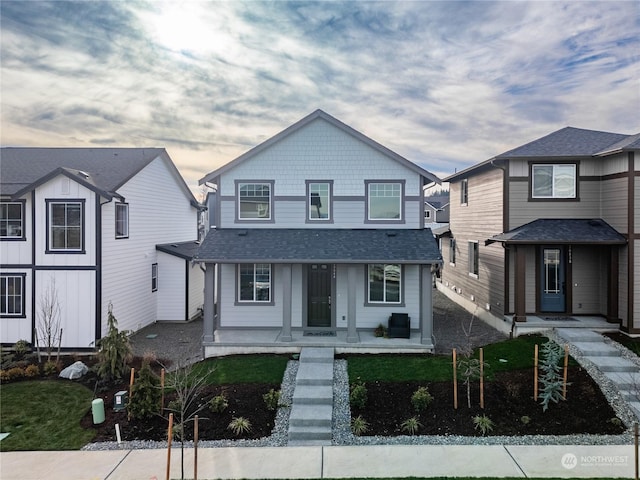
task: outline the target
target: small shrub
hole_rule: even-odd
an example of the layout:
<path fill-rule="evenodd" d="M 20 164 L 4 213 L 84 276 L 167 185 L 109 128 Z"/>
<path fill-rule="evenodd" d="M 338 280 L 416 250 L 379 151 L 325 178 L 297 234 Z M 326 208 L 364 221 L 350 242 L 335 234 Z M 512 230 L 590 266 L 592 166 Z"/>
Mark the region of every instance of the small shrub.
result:
<path fill-rule="evenodd" d="M 351 387 L 350 396 L 350 406 L 357 408 L 362 408 L 366 405 L 367 399 L 367 389 L 365 383 L 359 378 L 358 378 Z"/>
<path fill-rule="evenodd" d="M 351 430 L 354 435 L 358 436 L 362 435 L 368 431 L 369 425 L 367 421 L 360 415 L 359 415 L 351 420 Z"/>
<path fill-rule="evenodd" d="M 520 420 L 523 425 L 527 425 L 531 422 L 531 418 L 529 416 L 525 415 L 521 417 Z"/>
<path fill-rule="evenodd" d="M 233 417 L 232 421 L 229 423 L 228 428 L 237 436 L 250 432 L 252 428 L 250 421 L 244 417 Z"/>
<path fill-rule="evenodd" d="M 280 396 L 280 391 L 278 390 L 270 389 L 267 393 L 263 395 L 263 399 L 265 403 L 268 410 L 273 411 L 277 409 L 279 404 Z"/>
<path fill-rule="evenodd" d="M 381 324 L 380 324 L 375 328 L 374 332 L 374 336 L 377 337 L 385 337 L 386 333 L 387 333 L 385 327 Z"/>
<path fill-rule="evenodd" d="M 151 369 L 149 362 L 144 362 L 138 373 L 131 390 L 131 398 L 129 398 L 127 407 L 129 414 L 132 418 L 139 419 L 149 418 L 159 412 L 162 393 L 160 386 L 160 380 Z M 180 405 L 174 404 L 174 407 Z"/>
<path fill-rule="evenodd" d="M 11 381 L 16 380 L 25 376 L 25 371 L 23 368 L 19 367 L 12 367 L 14 368 L 10 368 L 7 372 L 7 374 L 9 381 Z"/>
<path fill-rule="evenodd" d="M 416 411 L 420 412 L 426 409 L 433 400 L 432 396 L 429 392 L 427 387 L 419 387 L 413 394 L 411 398 L 411 402 Z"/>
<path fill-rule="evenodd" d="M 103 380 L 111 381 L 122 378 L 128 363 L 132 356 L 132 351 L 128 336 L 128 331 L 119 331 L 117 327 L 117 320 L 113 314 L 113 306 L 109 303 L 108 312 L 108 334 L 96 343 L 100 349 L 98 355 L 97 374 Z"/>
<path fill-rule="evenodd" d="M 414 416 L 404 421 L 401 425 L 401 429 L 405 432 L 409 433 L 411 435 L 415 435 L 422 426 L 423 426 L 417 417 Z"/>
<path fill-rule="evenodd" d="M 484 415 L 477 415 L 473 417 L 474 429 L 479 430 L 484 437 L 488 432 L 492 431 L 494 426 L 494 422 L 490 418 L 483 414 Z"/>
<path fill-rule="evenodd" d="M 1 383 L 5 383 L 9 381 L 9 379 L 8 370 L 3 370 L 5 369 L 1 370 L 0 371 L 0 381 Z"/>
<path fill-rule="evenodd" d="M 562 399 L 563 379 L 561 373 L 560 361 L 564 354 L 563 349 L 553 341 L 549 340 L 541 346 L 541 356 L 540 373 L 538 378 L 540 385 L 540 395 L 541 403 L 544 412 L 548 409 L 550 402 L 557 403 Z"/>
<path fill-rule="evenodd" d="M 617 417 L 613 417 L 607 421 L 617 427 L 621 427 L 623 424 L 622 420 L 621 420 Z"/>
<path fill-rule="evenodd" d="M 226 397 L 223 393 L 219 395 L 215 396 L 210 400 L 209 405 L 210 410 L 214 413 L 221 413 L 228 408 L 229 405 Z"/>
<path fill-rule="evenodd" d="M 56 375 L 59 371 L 58 365 L 56 362 L 52 361 L 48 361 L 44 363 L 43 371 L 45 376 Z"/>
<path fill-rule="evenodd" d="M 29 343 L 25 340 L 18 340 L 13 346 L 13 351 L 17 359 L 23 358 L 26 354 L 30 352 L 30 350 Z"/>
<path fill-rule="evenodd" d="M 29 378 L 31 378 L 36 377 L 40 375 L 40 369 L 38 365 L 32 364 L 28 366 L 27 366 L 25 370 L 25 376 Z"/>

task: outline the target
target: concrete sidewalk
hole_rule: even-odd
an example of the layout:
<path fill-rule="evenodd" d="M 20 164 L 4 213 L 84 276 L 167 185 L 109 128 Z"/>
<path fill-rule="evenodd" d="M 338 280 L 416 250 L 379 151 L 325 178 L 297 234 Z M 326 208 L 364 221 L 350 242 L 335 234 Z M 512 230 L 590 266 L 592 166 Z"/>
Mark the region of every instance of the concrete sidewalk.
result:
<path fill-rule="evenodd" d="M 382 445 L 378 446 L 327 446 L 270 448 L 258 447 L 209 448 L 198 450 L 198 480 L 225 479 L 256 479 L 386 477 L 438 477 L 482 476 L 486 477 L 635 478 L 635 461 L 633 445 L 603 446 L 529 446 L 503 445 L 399 446 Z M 147 450 L 35 452 L 6 452 L 0 454 L 0 477 L 4 480 L 161 480 L 166 477 L 167 450 Z M 172 448 L 170 479 L 181 478 L 180 448 Z M 186 449 L 185 454 L 185 478 L 194 478 L 194 449 Z"/>

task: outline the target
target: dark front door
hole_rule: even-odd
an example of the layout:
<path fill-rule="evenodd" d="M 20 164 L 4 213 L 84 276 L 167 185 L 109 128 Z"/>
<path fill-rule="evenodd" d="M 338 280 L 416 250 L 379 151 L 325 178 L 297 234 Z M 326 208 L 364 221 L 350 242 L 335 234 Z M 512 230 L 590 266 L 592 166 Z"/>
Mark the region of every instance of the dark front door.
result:
<path fill-rule="evenodd" d="M 331 265 L 325 264 L 311 264 L 308 268 L 308 314 L 307 327 L 331 327 Z"/>
<path fill-rule="evenodd" d="M 540 297 L 540 308 L 542 312 L 565 312 L 566 307 L 564 249 L 561 247 L 543 247 L 541 254 Z"/>

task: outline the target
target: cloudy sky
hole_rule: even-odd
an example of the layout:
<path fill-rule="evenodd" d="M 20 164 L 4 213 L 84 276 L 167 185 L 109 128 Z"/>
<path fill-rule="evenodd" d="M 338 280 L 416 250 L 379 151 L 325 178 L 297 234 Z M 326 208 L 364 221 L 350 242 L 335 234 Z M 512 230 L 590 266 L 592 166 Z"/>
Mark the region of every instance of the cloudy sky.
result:
<path fill-rule="evenodd" d="M 190 186 L 195 189 L 199 178 L 319 108 L 442 177 L 568 125 L 583 128 L 632 134 L 640 132 L 640 2 L 549 1 L 471 2 L 445 1 L 320 2 L 252 1 L 56 1 L 0 0 L 0 139 L 3 146 L 165 146 Z"/>

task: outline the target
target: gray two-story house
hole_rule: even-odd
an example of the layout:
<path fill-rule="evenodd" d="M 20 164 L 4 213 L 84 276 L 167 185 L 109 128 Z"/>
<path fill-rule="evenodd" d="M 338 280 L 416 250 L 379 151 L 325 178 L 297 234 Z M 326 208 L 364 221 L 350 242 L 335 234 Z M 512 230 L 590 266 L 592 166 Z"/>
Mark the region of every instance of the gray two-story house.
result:
<path fill-rule="evenodd" d="M 196 257 L 206 268 L 205 282 L 204 339 L 205 355 L 212 355 L 230 332 L 254 332 L 257 343 L 261 331 L 271 343 L 291 344 L 308 335 L 331 336 L 350 344 L 360 343 L 360 332 L 371 332 L 380 324 L 386 325 L 391 313 L 405 313 L 411 320 L 411 335 L 424 349 L 432 348 L 432 271 L 442 260 L 431 230 L 423 228 L 423 189 L 439 181 L 434 175 L 322 111 L 318 110 L 200 180 L 216 188 L 215 212 L 209 212 L 216 225 L 208 232 Z"/>
<path fill-rule="evenodd" d="M 580 317 L 593 316 L 603 318 L 630 333 L 640 333 L 640 211 L 637 207 L 640 203 L 640 135 L 628 135 L 567 127 L 454 174 L 444 180 L 450 182 L 451 202 L 449 235 L 442 240 L 444 264 L 439 287 L 452 298 L 497 326 L 505 325 L 505 319 L 514 320 L 513 327 L 534 317 L 570 323 Z"/>

